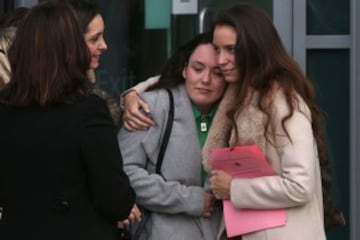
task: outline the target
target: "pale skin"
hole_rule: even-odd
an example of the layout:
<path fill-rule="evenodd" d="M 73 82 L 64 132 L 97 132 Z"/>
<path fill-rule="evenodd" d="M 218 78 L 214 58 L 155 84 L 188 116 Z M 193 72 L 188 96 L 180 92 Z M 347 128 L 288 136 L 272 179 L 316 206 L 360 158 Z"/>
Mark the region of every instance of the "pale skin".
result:
<path fill-rule="evenodd" d="M 232 178 L 230 175 L 225 172 L 221 170 L 212 170 L 211 172 L 211 176 L 209 179 L 210 187 L 216 199 L 230 199 L 230 189 Z"/>
<path fill-rule="evenodd" d="M 239 71 L 236 66 L 235 57 L 236 33 L 235 29 L 233 27 L 226 25 L 217 25 L 214 30 L 213 37 L 213 41 L 214 47 L 216 51 L 216 57 L 217 61 L 226 81 L 230 83 L 237 82 L 239 75 Z M 210 187 L 212 191 L 217 199 L 230 199 L 230 189 L 232 178 L 229 174 L 223 171 L 219 170 L 212 170 L 210 178 Z"/>
<path fill-rule="evenodd" d="M 183 68 L 182 74 L 185 80 L 185 88 L 188 96 L 193 103 L 198 107 L 200 111 L 204 114 L 208 113 L 212 105 L 219 100 L 222 96 L 224 92 L 225 88 L 225 82 L 216 61 L 214 47 L 210 44 L 202 44 L 196 48 L 190 57 L 187 65 Z"/>
<path fill-rule="evenodd" d="M 155 125 L 155 122 L 149 117 L 140 110 L 142 110 L 146 113 L 150 114 L 150 109 L 147 103 L 141 99 L 136 91 L 129 91 L 124 97 L 124 112 L 123 119 L 124 125 L 129 131 L 145 130 Z"/>
<path fill-rule="evenodd" d="M 189 63 L 184 68 L 182 73 L 185 80 L 185 86 L 188 96 L 194 104 L 198 106 L 199 110 L 204 114 L 208 113 L 212 105 L 221 98 L 225 89 L 225 82 L 218 67 L 215 57 L 215 52 L 213 46 L 210 44 L 204 44 L 197 47 L 194 51 L 189 60 Z M 204 217 L 210 217 L 213 211 L 213 207 L 215 199 L 212 193 L 204 192 L 204 207 L 202 215 Z"/>
<path fill-rule="evenodd" d="M 99 14 L 92 19 L 92 21 L 88 24 L 87 31 L 84 35 L 85 41 L 90 51 L 91 57 L 90 69 L 97 69 L 99 65 L 99 60 L 102 53 L 106 50 L 107 50 L 107 45 L 103 36 L 105 27 L 104 22 L 102 16 Z"/>

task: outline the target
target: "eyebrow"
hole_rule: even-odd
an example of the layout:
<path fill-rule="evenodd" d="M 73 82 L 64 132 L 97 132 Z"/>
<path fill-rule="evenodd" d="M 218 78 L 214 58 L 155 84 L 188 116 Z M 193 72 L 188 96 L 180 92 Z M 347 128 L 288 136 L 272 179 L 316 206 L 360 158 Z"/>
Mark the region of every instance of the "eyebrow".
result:
<path fill-rule="evenodd" d="M 89 39 L 90 38 L 97 37 L 104 34 L 104 32 L 102 31 L 98 32 L 92 33 L 86 33 L 87 36 L 85 36 Z"/>
<path fill-rule="evenodd" d="M 198 60 L 195 60 L 191 62 L 191 64 L 195 64 L 204 66 L 205 64 L 202 62 Z"/>

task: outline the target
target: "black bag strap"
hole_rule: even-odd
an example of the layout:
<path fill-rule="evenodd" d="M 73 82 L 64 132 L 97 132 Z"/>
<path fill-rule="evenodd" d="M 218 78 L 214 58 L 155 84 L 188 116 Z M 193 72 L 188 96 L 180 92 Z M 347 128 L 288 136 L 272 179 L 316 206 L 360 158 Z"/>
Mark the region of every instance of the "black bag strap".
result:
<path fill-rule="evenodd" d="M 156 168 L 155 173 L 159 175 L 166 181 L 166 179 L 162 176 L 161 172 L 161 168 L 163 160 L 164 155 L 167 147 L 173 124 L 174 116 L 174 101 L 172 93 L 170 89 L 166 88 L 164 89 L 168 92 L 169 100 L 169 108 L 168 117 L 164 134 L 160 147 L 159 152 L 158 158 L 156 164 Z M 137 228 L 132 230 L 132 239 L 136 240 L 140 239 L 141 236 L 144 231 L 148 221 L 151 221 L 151 212 L 145 208 L 144 208 L 140 206 L 140 208 L 142 212 L 142 219 Z M 150 160 L 147 160 L 147 164 L 148 162 Z"/>
<path fill-rule="evenodd" d="M 163 159 L 167 146 L 171 132 L 174 118 L 174 101 L 172 93 L 170 89 L 166 88 L 165 90 L 167 91 L 169 98 L 169 107 L 168 118 L 164 135 L 160 148 L 158 158 L 156 165 L 156 173 L 163 177 L 165 179 L 162 175 L 161 172 L 161 168 L 163 160 Z"/>

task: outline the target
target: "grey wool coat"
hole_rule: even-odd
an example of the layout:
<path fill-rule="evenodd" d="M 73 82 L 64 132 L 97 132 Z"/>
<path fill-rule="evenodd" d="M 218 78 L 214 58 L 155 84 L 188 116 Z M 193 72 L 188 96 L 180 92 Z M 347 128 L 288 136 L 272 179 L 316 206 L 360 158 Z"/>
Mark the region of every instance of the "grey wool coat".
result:
<path fill-rule="evenodd" d="M 128 132 L 124 127 L 119 131 L 118 140 L 123 156 L 124 168 L 137 195 L 136 203 L 151 211 L 151 216 L 146 225 L 146 235 L 142 239 L 157 240 L 187 240 L 196 239 L 215 240 L 218 231 L 221 218 L 220 210 L 216 208 L 211 218 L 205 218 L 201 216 L 204 205 L 204 195 L 205 191 L 201 185 L 201 173 L 202 159 L 192 107 L 184 87 L 181 85 L 175 88 L 171 89 L 174 97 L 174 104 L 175 112 L 173 126 L 168 145 L 164 157 L 161 172 L 165 179 L 154 173 L 160 145 L 165 129 L 169 108 L 169 100 L 167 92 L 163 89 L 146 92 L 142 96 L 149 105 L 151 110 L 151 116 L 157 124 L 147 131 Z"/>

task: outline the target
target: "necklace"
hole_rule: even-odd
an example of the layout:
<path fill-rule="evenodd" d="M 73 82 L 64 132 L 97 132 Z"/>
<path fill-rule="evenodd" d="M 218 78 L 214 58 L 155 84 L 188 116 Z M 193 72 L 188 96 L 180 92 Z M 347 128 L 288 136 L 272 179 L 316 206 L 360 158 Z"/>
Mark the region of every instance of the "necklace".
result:
<path fill-rule="evenodd" d="M 200 131 L 202 132 L 206 132 L 208 128 L 207 127 L 206 116 L 204 115 L 201 116 Z"/>

